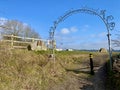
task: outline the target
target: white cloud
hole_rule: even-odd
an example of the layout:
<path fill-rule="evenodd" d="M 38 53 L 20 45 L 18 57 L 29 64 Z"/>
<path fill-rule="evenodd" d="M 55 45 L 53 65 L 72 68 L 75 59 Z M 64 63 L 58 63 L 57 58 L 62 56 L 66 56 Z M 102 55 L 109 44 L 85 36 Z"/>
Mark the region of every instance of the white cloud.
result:
<path fill-rule="evenodd" d="M 75 27 L 71 27 L 70 30 L 72 32 L 77 32 L 79 30 Z"/>
<path fill-rule="evenodd" d="M 100 32 L 102 33 L 95 34 L 91 34 L 90 37 L 93 38 L 99 38 L 106 37 L 107 33 L 105 32 Z"/>
<path fill-rule="evenodd" d="M 26 23 L 23 23 L 24 26 L 30 26 Z"/>
<path fill-rule="evenodd" d="M 75 27 L 71 27 L 69 28 L 65 28 L 61 29 L 61 33 L 63 34 L 67 34 L 75 32 L 77 32 L 79 30 Z"/>
<path fill-rule="evenodd" d="M 89 28 L 89 25 L 84 25 L 85 28 Z"/>
<path fill-rule="evenodd" d="M 1 17 L 0 16 L 0 20 L 7 20 L 7 18 Z"/>
<path fill-rule="evenodd" d="M 4 25 L 4 22 L 5 24 L 8 19 L 1 17 L 0 18 L 0 25 Z"/>
<path fill-rule="evenodd" d="M 57 36 L 58 44 L 62 43 L 61 42 L 63 43 L 62 47 L 64 48 L 68 48 L 81 49 L 98 49 L 103 47 L 104 48 L 108 48 L 108 43 L 106 38 L 107 38 L 106 34 L 108 33 L 106 32 L 98 32 L 100 33 L 96 32 L 88 32 L 88 33 L 87 35 L 78 35 L 78 31 L 80 29 L 80 30 L 79 33 L 80 31 L 84 34 L 84 32 L 90 28 L 88 25 L 84 25 L 82 29 L 81 27 L 81 29 L 73 26 L 74 27 L 66 28 L 61 29 L 61 33 Z M 84 29 L 83 33 L 81 30 L 83 30 Z M 70 35 L 65 35 L 65 34 L 69 34 Z M 72 34 L 75 33 L 74 35 Z M 77 35 L 76 33 L 77 31 Z"/>
<path fill-rule="evenodd" d="M 103 37 L 107 35 L 107 33 L 105 32 L 103 32 L 97 35 L 100 37 Z"/>
<path fill-rule="evenodd" d="M 69 34 L 70 32 L 68 28 L 63 28 L 61 31 L 62 34 Z"/>
<path fill-rule="evenodd" d="M 94 38 L 98 35 L 94 34 L 91 34 L 90 37 L 92 38 Z"/>
<path fill-rule="evenodd" d="M 81 31 L 86 31 L 91 27 L 89 25 L 85 25 L 81 27 Z"/>

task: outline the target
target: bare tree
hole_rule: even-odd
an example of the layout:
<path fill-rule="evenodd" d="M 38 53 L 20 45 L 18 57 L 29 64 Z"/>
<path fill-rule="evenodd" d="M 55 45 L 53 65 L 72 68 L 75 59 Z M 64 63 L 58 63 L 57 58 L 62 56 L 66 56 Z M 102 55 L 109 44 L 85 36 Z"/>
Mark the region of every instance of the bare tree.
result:
<path fill-rule="evenodd" d="M 117 38 L 116 36 L 116 39 L 112 40 L 112 44 L 116 47 L 120 47 L 120 34 L 116 34 Z"/>
<path fill-rule="evenodd" d="M 33 29 L 29 26 L 19 21 L 15 20 L 8 20 L 4 25 L 4 27 L 7 27 L 7 30 L 6 28 L 2 28 L 4 29 L 2 33 L 5 34 L 7 34 L 19 36 L 29 37 L 36 38 L 40 38 L 39 34 L 36 32 L 35 31 L 34 29 Z M 8 28 L 9 28 L 9 29 L 8 30 Z"/>
<path fill-rule="evenodd" d="M 9 20 L 11 21 L 8 20 L 4 25 L 4 26 L 9 28 L 9 30 L 5 28 L 4 27 L 4 31 L 2 31 L 6 34 L 12 34 L 18 36 L 20 35 L 23 29 L 23 24 L 20 22 L 16 20 Z"/>
<path fill-rule="evenodd" d="M 27 37 L 36 38 L 40 38 L 39 34 L 36 32 L 35 31 L 35 30 L 30 27 L 31 26 L 25 25 L 24 27 L 24 31 L 23 34 L 22 32 L 23 36 Z"/>

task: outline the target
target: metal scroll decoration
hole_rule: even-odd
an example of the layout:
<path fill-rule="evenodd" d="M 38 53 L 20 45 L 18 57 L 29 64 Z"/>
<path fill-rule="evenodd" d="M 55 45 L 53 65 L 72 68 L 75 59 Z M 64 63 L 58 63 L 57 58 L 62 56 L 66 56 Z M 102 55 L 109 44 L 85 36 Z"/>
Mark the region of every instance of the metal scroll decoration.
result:
<path fill-rule="evenodd" d="M 81 13 L 85 13 L 97 16 L 102 20 L 106 27 L 108 34 L 107 33 L 108 41 L 109 50 L 110 62 L 110 66 L 112 69 L 112 58 L 111 60 L 112 54 L 111 53 L 112 51 L 111 50 L 110 37 L 111 33 L 110 35 L 110 30 L 113 30 L 115 26 L 115 22 L 112 22 L 112 21 L 114 18 L 112 15 L 106 16 L 106 10 L 101 10 L 97 9 L 97 10 L 90 8 L 88 8 L 84 7 L 80 9 L 76 9 L 74 10 L 72 9 L 68 11 L 62 16 L 61 16 L 55 21 L 54 21 L 53 25 L 50 29 L 50 30 L 49 34 L 50 32 L 49 36 L 50 34 L 50 39 L 51 41 L 55 41 L 54 35 L 55 37 L 55 31 L 57 27 L 59 24 L 60 23 L 64 21 L 65 19 L 74 14 Z M 54 45 L 53 44 L 51 45 L 53 50 L 54 50 Z M 54 52 L 53 53 L 54 55 Z"/>

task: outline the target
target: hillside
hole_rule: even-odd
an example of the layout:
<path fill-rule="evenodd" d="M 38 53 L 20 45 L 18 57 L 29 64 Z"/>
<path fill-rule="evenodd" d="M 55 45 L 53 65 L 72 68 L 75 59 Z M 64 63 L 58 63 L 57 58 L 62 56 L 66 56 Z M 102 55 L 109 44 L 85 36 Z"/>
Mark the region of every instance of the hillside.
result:
<path fill-rule="evenodd" d="M 97 82 L 96 77 L 98 78 L 99 77 L 97 73 L 99 73 L 98 71 L 102 68 L 103 64 L 108 60 L 108 55 L 109 54 L 105 53 L 92 52 L 93 55 L 95 75 L 90 75 L 89 58 L 89 53 L 91 52 L 84 52 L 76 51 L 70 52 L 66 51 L 62 52 L 56 52 L 56 54 L 55 63 L 53 59 L 49 58 L 48 59 L 49 53 L 49 52 L 42 51 L 38 52 L 23 50 L 3 50 L 1 51 L 0 52 L 0 90 L 94 90 L 92 89 L 99 86 L 95 86 L 96 80 Z"/>

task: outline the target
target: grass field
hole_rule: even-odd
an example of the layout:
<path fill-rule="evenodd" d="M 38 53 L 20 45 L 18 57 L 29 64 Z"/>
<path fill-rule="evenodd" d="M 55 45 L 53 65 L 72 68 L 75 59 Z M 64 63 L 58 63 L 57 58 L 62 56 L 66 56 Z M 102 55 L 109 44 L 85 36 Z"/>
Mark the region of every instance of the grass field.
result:
<path fill-rule="evenodd" d="M 66 51 L 56 52 L 55 55 L 55 62 L 53 59 L 49 58 L 49 53 L 44 51 L 34 52 L 36 51 L 18 50 L 4 50 L 0 51 L 0 90 L 79 90 L 80 87 L 83 87 L 84 84 L 82 83 L 80 84 L 78 80 L 78 76 L 80 80 L 84 80 L 88 79 L 92 77 L 89 73 L 89 68 L 90 70 L 89 63 L 89 54 L 91 53 L 93 54 L 94 66 L 99 66 L 101 65 L 109 59 L 108 57 L 108 53 L 91 52 L 75 51 L 69 52 L 71 51 Z M 86 68 L 86 72 L 82 72 L 83 67 L 84 68 Z"/>

